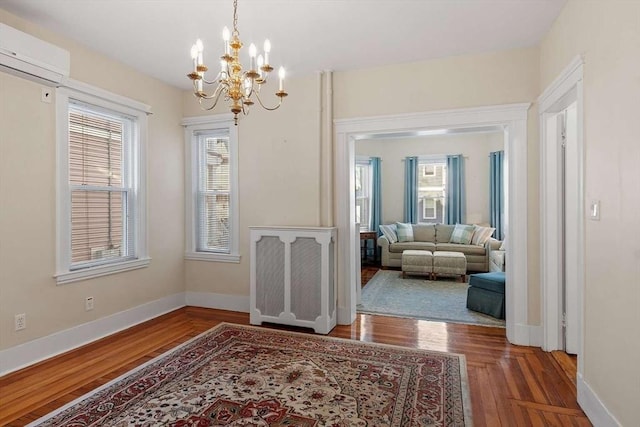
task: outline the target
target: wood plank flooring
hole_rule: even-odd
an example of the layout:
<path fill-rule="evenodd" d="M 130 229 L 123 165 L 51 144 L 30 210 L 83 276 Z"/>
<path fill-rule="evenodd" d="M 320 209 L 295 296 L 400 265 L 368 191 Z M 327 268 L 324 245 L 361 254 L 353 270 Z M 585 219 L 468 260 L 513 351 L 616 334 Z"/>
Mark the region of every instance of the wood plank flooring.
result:
<path fill-rule="evenodd" d="M 515 346 L 507 343 L 504 329 L 359 314 L 353 325 L 336 327 L 329 335 L 350 339 L 466 354 L 474 423 L 475 426 L 591 426 L 576 401 L 575 372 L 575 358 L 559 352 L 547 353 L 537 348 Z M 23 426 L 208 329 L 222 322 L 248 324 L 248 314 L 190 307 L 186 307 L 46 361 L 0 378 L 0 425 Z"/>

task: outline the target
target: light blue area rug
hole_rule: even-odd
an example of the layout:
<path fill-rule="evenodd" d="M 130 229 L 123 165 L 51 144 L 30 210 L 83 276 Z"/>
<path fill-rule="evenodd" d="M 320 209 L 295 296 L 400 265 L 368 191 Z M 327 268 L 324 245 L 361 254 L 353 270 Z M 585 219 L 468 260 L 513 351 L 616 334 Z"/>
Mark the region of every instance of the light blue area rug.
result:
<path fill-rule="evenodd" d="M 403 280 L 400 271 L 390 270 L 379 270 L 362 290 L 362 301 L 357 308 L 358 312 L 365 313 L 414 318 L 447 322 L 504 327 L 505 321 L 466 309 L 466 300 L 468 284 L 445 278 L 434 281 L 429 281 L 419 276 L 408 276 Z"/>

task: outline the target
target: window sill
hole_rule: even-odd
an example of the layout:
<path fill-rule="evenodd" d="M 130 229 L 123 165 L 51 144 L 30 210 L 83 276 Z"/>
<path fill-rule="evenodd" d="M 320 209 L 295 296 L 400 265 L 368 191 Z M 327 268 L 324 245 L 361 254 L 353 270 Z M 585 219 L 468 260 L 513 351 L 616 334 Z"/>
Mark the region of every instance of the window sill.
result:
<path fill-rule="evenodd" d="M 56 279 L 58 285 L 70 283 L 122 272 L 147 267 L 150 263 L 151 258 L 144 258 L 107 265 L 98 266 L 74 271 L 68 271 L 63 273 L 59 273 L 54 276 Z"/>
<path fill-rule="evenodd" d="M 186 252 L 184 258 L 187 260 L 205 261 L 212 262 L 240 263 L 241 258 L 239 254 L 229 254 L 206 252 Z"/>

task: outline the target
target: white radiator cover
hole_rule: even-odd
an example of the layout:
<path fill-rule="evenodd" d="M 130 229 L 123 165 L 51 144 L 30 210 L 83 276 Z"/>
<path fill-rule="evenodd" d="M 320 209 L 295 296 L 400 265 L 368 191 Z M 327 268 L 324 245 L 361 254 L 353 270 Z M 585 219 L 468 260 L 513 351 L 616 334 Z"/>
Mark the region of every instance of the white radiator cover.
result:
<path fill-rule="evenodd" d="M 335 251 L 337 229 L 328 227 L 250 227 L 250 261 L 251 265 L 250 288 L 250 323 L 256 325 L 268 322 L 313 328 L 316 333 L 327 334 L 336 324 L 336 249 Z"/>

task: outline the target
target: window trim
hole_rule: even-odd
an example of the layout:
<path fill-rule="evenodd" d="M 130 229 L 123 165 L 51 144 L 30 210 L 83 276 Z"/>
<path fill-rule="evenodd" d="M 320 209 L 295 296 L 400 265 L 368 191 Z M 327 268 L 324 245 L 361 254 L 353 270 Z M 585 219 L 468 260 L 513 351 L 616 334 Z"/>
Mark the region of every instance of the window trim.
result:
<path fill-rule="evenodd" d="M 56 272 L 54 276 L 58 285 L 74 282 L 149 266 L 150 260 L 148 253 L 148 233 L 146 187 L 146 170 L 148 127 L 147 115 L 152 113 L 150 107 L 141 103 L 84 83 L 68 79 L 65 85 L 56 89 L 56 260 Z M 135 259 L 124 259 L 118 262 L 71 270 L 71 204 L 70 200 L 71 188 L 69 184 L 68 123 L 68 115 L 70 100 L 74 100 L 135 118 L 136 124 L 134 131 L 137 135 L 137 146 L 133 151 L 133 167 L 137 169 L 133 190 L 136 194 L 135 223 L 134 237 L 136 248 Z"/>
<path fill-rule="evenodd" d="M 239 221 L 238 160 L 238 130 L 234 123 L 233 114 L 218 114 L 209 116 L 185 117 L 182 122 L 185 129 L 184 139 L 185 143 L 185 252 L 184 259 L 189 260 L 216 262 L 239 263 L 241 259 L 239 251 Z M 230 176 L 230 199 L 229 203 L 230 219 L 229 253 L 202 251 L 197 251 L 197 224 L 195 218 L 197 198 L 196 194 L 198 181 L 197 158 L 198 154 L 197 139 L 196 131 L 223 131 L 229 135 L 229 150 L 231 171 Z"/>

